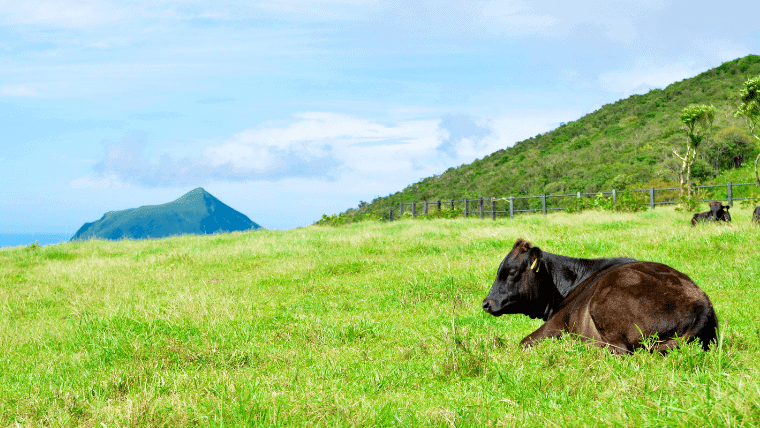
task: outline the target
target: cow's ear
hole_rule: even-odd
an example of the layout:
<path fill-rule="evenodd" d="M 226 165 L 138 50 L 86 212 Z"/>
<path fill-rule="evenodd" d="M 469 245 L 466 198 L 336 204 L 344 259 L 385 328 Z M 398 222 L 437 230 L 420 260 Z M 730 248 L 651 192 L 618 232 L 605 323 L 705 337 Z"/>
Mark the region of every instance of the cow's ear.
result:
<path fill-rule="evenodd" d="M 538 272 L 542 259 L 542 253 L 541 249 L 537 247 L 530 248 L 529 255 L 530 269 Z"/>
<path fill-rule="evenodd" d="M 523 252 L 524 251 L 527 250 L 531 248 L 531 243 L 521 238 L 518 238 L 515 243 L 513 247 L 513 249 L 521 248 Z"/>

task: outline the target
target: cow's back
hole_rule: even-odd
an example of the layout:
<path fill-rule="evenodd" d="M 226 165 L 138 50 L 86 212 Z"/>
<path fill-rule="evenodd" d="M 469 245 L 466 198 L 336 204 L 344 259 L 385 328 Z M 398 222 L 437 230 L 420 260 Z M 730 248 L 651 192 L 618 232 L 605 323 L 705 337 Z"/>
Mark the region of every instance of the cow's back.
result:
<path fill-rule="evenodd" d="M 705 348 L 716 336 L 717 318 L 709 298 L 688 276 L 664 264 L 638 261 L 606 269 L 580 285 L 563 303 L 563 314 L 569 330 L 588 338 L 608 344 L 619 352 L 629 352 L 638 347 L 642 337 L 655 335 L 662 340 L 661 349 L 668 349 L 675 345 L 673 337 L 682 337 L 688 340 L 699 338 Z"/>
<path fill-rule="evenodd" d="M 700 213 L 695 213 L 692 218 L 691 222 L 691 226 L 696 226 L 698 222 L 703 221 L 707 221 L 711 219 L 710 217 L 711 213 L 710 211 L 706 212 Z"/>

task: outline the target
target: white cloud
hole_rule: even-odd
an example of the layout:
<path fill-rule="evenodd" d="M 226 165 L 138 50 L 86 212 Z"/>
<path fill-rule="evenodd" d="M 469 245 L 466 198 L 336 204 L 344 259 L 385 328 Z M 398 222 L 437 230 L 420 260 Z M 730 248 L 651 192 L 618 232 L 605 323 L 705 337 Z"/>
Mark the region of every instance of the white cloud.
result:
<path fill-rule="evenodd" d="M 403 162 L 410 158 L 434 151 L 439 142 L 438 120 L 424 120 L 401 122 L 393 126 L 333 113 L 309 112 L 295 115 L 298 120 L 285 127 L 274 127 L 245 130 L 224 143 L 207 147 L 202 156 L 203 162 L 216 168 L 227 166 L 234 171 L 258 174 L 274 172 L 278 170 L 291 170 L 290 174 L 299 175 L 293 166 L 328 159 L 332 159 L 336 168 L 361 169 L 367 171 L 382 169 L 381 164 L 394 161 Z M 336 175 L 338 171 L 325 171 L 325 175 Z"/>
<path fill-rule="evenodd" d="M 253 174 L 264 174 L 285 165 L 284 161 L 278 156 L 267 145 L 246 144 L 234 141 L 218 145 L 210 146 L 205 149 L 202 158 L 206 160 L 212 167 L 217 168 L 227 166 L 231 167 L 235 171 Z"/>
<path fill-rule="evenodd" d="M 326 181 L 337 181 L 348 175 L 387 180 L 386 174 L 400 169 L 411 170 L 414 164 L 425 164 L 425 158 L 430 156 L 433 164 L 441 164 L 434 159 L 441 135 L 437 120 L 406 121 L 388 125 L 334 113 L 308 112 L 296 115 L 296 120 L 286 126 L 270 126 L 243 131 L 220 143 L 209 144 L 196 156 L 174 159 L 165 154 L 158 159 L 149 159 L 145 154 L 147 140 L 144 134 L 130 134 L 120 141 L 107 145 L 105 157 L 94 165 L 92 177 L 83 178 L 75 183 L 79 186 L 106 186 L 110 183 L 116 186 L 126 183 L 147 187 L 198 185 L 209 180 L 226 181 L 241 181 L 252 180 L 275 181 L 296 177 Z"/>
<path fill-rule="evenodd" d="M 39 96 L 39 93 L 29 85 L 7 85 L 3 86 L 0 86 L 0 96 L 15 97 L 35 97 Z"/>
<path fill-rule="evenodd" d="M 75 179 L 70 183 L 71 187 L 75 189 L 92 189 L 96 190 L 111 189 L 118 189 L 128 187 L 128 184 L 123 181 L 120 177 L 113 173 L 106 174 L 92 174 L 88 176 Z"/>
<path fill-rule="evenodd" d="M 73 1 L 54 1 L 44 0 L 40 1 L 30 0 L 19 1 L 13 0 L 0 0 L 0 17 L 4 17 L 10 24 L 47 25 L 62 28 L 88 28 L 101 26 L 117 22 L 129 14 L 116 3 L 95 0 Z"/>
<path fill-rule="evenodd" d="M 330 112 L 309 112 L 297 114 L 293 122 L 284 126 L 266 126 L 243 131 L 219 143 L 209 144 L 195 156 L 176 159 L 166 154 L 152 160 L 145 155 L 147 139 L 144 134 L 130 134 L 120 141 L 107 145 L 105 156 L 94 165 L 92 175 L 74 181 L 75 186 L 101 188 L 110 186 L 167 187 L 198 186 L 206 182 L 258 182 L 281 183 L 290 180 L 308 181 L 323 186 L 334 186 L 336 190 L 360 187 L 376 189 L 397 190 L 422 178 L 440 173 L 449 167 L 469 162 L 511 145 L 515 142 L 552 128 L 560 121 L 570 120 L 578 116 L 576 112 L 558 111 L 511 111 L 501 116 L 487 119 L 464 116 L 447 116 L 440 120 L 410 120 L 387 124 Z"/>

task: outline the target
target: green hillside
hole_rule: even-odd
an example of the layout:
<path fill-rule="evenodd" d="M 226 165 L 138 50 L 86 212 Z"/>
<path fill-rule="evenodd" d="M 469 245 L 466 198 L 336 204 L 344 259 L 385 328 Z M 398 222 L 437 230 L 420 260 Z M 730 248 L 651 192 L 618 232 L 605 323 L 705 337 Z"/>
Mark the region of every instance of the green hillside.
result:
<path fill-rule="evenodd" d="M 256 229 L 261 227 L 246 216 L 228 206 L 201 188 L 196 188 L 170 203 L 109 212 L 97 221 L 84 224 L 71 239 L 73 241 L 84 240 L 92 238 L 114 240 L 127 238 L 132 239 L 159 238 L 188 234 L 208 234 Z"/>
<path fill-rule="evenodd" d="M 693 169 L 692 178 L 697 184 L 708 182 L 722 172 L 753 162 L 758 150 L 746 130 L 743 119 L 732 117 L 738 103 L 738 94 L 747 79 L 760 74 L 760 56 L 750 55 L 726 63 L 693 77 L 641 95 L 635 95 L 608 105 L 573 122 L 567 123 L 549 132 L 535 136 L 468 164 L 449 169 L 442 174 L 426 178 L 386 197 L 381 197 L 343 213 L 349 216 L 368 214 L 387 215 L 389 208 L 397 207 L 400 202 L 531 195 L 620 190 L 652 185 L 666 187 L 679 179 L 680 162 L 671 151 L 685 152 L 686 137 L 679 116 L 684 107 L 694 104 L 713 104 L 718 112 L 714 126 L 700 148 L 699 157 Z"/>

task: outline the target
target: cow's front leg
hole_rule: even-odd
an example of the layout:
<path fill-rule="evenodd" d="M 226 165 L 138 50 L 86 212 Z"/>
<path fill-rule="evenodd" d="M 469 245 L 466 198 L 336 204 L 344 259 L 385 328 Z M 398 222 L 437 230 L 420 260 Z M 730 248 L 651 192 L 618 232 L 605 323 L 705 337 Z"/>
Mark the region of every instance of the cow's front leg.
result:
<path fill-rule="evenodd" d="M 537 341 L 547 338 L 557 338 L 561 336 L 563 332 L 563 329 L 551 322 L 546 322 L 540 327 L 535 331 L 523 339 L 520 344 L 523 349 L 527 348 L 531 346 Z"/>

